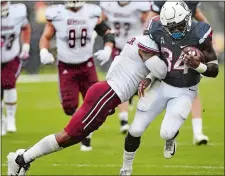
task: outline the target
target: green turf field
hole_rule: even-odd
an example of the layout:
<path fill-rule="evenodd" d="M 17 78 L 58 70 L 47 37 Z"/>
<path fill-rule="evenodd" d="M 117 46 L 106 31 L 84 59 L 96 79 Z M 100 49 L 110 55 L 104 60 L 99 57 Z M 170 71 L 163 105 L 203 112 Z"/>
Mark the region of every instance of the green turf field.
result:
<path fill-rule="evenodd" d="M 215 175 L 224 175 L 224 75 L 224 71 L 221 67 L 219 76 L 215 79 L 210 79 L 204 78 L 200 86 L 200 95 L 203 103 L 204 131 L 209 137 L 210 141 L 208 146 L 192 146 L 192 130 L 190 117 L 186 122 L 182 128 L 178 140 L 178 146 L 176 155 L 170 161 L 163 158 L 163 149 L 164 141 L 159 137 L 160 124 L 162 120 L 162 115 L 155 120 L 146 132 L 142 139 L 142 143 L 136 155 L 133 170 L 133 175 Z M 5 175 L 7 170 L 6 159 L 7 154 L 20 148 L 28 148 L 45 136 L 61 130 L 69 122 L 69 117 L 65 116 L 60 106 L 58 94 L 58 86 L 56 82 L 54 83 L 44 83 L 18 84 L 18 101 L 17 124 L 18 132 L 15 134 L 9 134 L 2 138 L 2 174 Z M 33 163 L 28 175 L 118 175 L 122 161 L 123 148 L 124 142 L 124 136 L 119 133 L 119 121 L 116 113 L 108 118 L 106 122 L 98 131 L 94 133 L 92 145 L 94 149 L 92 152 L 84 153 L 79 151 L 79 145 L 74 146 L 57 153 L 38 159 Z M 135 109 L 130 111 L 130 123 L 134 115 Z"/>

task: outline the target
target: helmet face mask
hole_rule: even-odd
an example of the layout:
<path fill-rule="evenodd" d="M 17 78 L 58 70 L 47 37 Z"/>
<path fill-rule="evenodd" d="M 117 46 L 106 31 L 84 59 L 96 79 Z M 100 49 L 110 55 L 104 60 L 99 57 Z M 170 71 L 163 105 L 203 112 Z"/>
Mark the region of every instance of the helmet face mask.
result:
<path fill-rule="evenodd" d="M 10 2 L 8 1 L 1 1 L 1 17 L 6 17 L 8 15 L 9 11 Z"/>
<path fill-rule="evenodd" d="M 86 2 L 86 1 L 81 0 L 78 0 L 74 1 L 65 1 L 65 5 L 67 8 L 71 8 L 78 9 L 83 6 Z"/>
<path fill-rule="evenodd" d="M 160 14 L 160 20 L 166 31 L 173 39 L 178 40 L 179 40 L 186 36 L 188 32 L 189 32 L 191 28 L 192 18 L 191 12 L 185 2 L 181 1 L 177 1 L 179 2 L 166 2 L 163 7 Z"/>

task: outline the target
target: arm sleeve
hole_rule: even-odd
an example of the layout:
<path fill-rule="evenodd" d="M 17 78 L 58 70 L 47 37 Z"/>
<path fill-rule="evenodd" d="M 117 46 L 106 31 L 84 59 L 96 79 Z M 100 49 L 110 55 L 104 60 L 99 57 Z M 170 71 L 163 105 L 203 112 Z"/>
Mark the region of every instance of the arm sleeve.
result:
<path fill-rule="evenodd" d="M 58 15 L 57 14 L 60 9 L 60 5 L 53 5 L 49 6 L 46 10 L 45 15 L 47 20 L 50 21 L 54 21 L 58 19 Z"/>
<path fill-rule="evenodd" d="M 99 18 L 101 16 L 102 10 L 99 6 L 92 4 L 90 4 L 90 10 L 92 13 L 92 17 L 96 17 Z"/>
<path fill-rule="evenodd" d="M 211 41 L 212 41 L 213 30 L 212 29 L 210 25 L 206 23 L 202 22 L 201 21 L 199 25 L 201 25 L 201 26 L 198 32 L 199 36 L 199 44 L 201 44 L 208 41 L 208 40 Z"/>
<path fill-rule="evenodd" d="M 145 35 L 143 37 L 142 35 L 138 42 L 138 45 L 139 49 L 140 49 L 146 52 L 152 52 L 156 54 L 159 54 L 160 53 L 159 50 L 158 46 L 155 41 L 150 38 L 149 36 Z"/>

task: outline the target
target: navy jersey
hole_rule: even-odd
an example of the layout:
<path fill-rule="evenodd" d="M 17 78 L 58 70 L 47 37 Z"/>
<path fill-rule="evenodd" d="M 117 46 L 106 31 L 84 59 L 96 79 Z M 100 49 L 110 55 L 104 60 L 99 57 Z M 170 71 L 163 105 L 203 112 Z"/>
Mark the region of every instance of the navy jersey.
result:
<path fill-rule="evenodd" d="M 153 2 L 151 9 L 152 7 L 152 11 L 159 14 L 163 5 L 164 5 L 165 1 L 154 1 L 154 4 Z M 199 2 L 200 1 L 184 1 L 188 6 L 189 8 L 192 12 L 192 16 L 194 16 L 196 11 L 197 6 L 198 8 Z"/>
<path fill-rule="evenodd" d="M 184 53 L 182 51 L 185 47 L 190 46 L 200 49 L 206 40 L 212 40 L 212 30 L 209 24 L 202 22 L 192 22 L 191 29 L 188 33 L 185 38 L 177 41 L 173 40 L 170 35 L 167 34 L 164 28 L 160 22 L 159 17 L 157 16 L 150 20 L 148 27 L 150 36 L 157 44 L 160 50 L 160 56 L 168 66 L 168 72 L 166 77 L 163 81 L 173 86 L 178 87 L 189 87 L 198 84 L 200 80 L 200 74 L 195 70 L 190 68 L 186 70 L 185 66 L 183 62 L 183 57 Z"/>

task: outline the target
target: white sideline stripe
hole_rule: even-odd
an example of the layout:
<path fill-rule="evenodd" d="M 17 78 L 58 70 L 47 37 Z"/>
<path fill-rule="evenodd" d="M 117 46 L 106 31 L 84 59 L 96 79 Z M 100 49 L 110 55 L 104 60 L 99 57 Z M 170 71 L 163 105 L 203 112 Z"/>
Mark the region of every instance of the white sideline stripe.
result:
<path fill-rule="evenodd" d="M 49 82 L 56 82 L 58 81 L 58 77 L 57 74 L 36 74 L 32 75 L 20 75 L 17 82 L 20 83 L 34 83 Z"/>
<path fill-rule="evenodd" d="M 135 165 L 135 167 L 144 168 L 153 168 L 151 167 L 160 168 L 179 168 L 196 169 L 210 169 L 208 170 L 215 169 L 224 169 L 224 166 L 202 166 L 186 165 Z M 103 167 L 120 168 L 121 166 L 122 165 L 114 164 L 52 164 L 49 166 L 58 167 Z M 5 163 L 1 165 L 3 166 L 1 167 L 7 167 L 7 164 Z"/>

